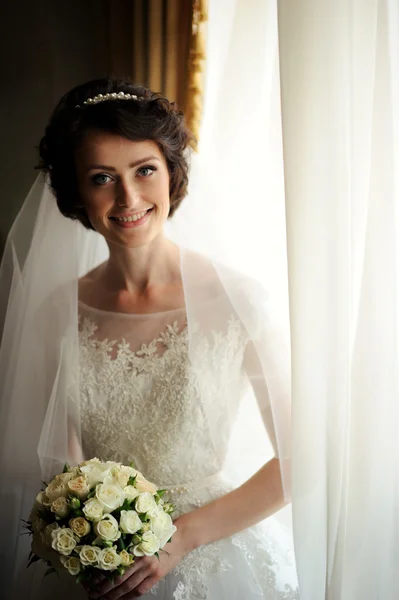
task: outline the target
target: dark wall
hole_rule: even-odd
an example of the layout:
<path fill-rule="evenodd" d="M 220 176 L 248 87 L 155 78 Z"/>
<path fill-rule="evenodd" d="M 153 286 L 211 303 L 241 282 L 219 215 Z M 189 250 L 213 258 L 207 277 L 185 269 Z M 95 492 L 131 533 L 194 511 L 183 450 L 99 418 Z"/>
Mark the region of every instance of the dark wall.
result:
<path fill-rule="evenodd" d="M 1 135 L 0 158 L 0 251 L 2 251 L 7 233 L 25 197 L 37 174 L 34 170 L 37 159 L 37 146 L 53 107 L 62 94 L 75 85 L 90 79 L 108 74 L 109 62 L 109 25 L 107 0 L 35 0 L 0 0 L 0 63 L 1 67 L 0 92 L 0 129 Z"/>

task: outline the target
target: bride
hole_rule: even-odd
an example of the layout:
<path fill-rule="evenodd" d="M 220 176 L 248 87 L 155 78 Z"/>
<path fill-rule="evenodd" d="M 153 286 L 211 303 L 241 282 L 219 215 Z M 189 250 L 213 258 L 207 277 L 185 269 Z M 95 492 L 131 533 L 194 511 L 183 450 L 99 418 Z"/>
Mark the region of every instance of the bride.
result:
<path fill-rule="evenodd" d="M 164 230 L 187 193 L 190 134 L 177 107 L 159 95 L 121 79 L 101 79 L 76 87 L 62 98 L 52 116 L 40 145 L 40 167 L 47 179 L 37 182 L 19 218 L 26 227 L 12 230 L 2 269 L 12 255 L 13 271 L 3 337 L 0 372 L 4 380 L 1 416 L 6 418 L 1 486 L 2 518 L 8 521 L 9 551 L 2 562 L 2 577 L 9 580 L 8 598 L 86 597 L 86 590 L 74 591 L 68 574 L 43 579 L 40 564 L 23 573 L 26 545 L 17 540 L 16 505 L 23 512 L 31 503 L 43 477 L 51 477 L 64 461 L 75 462 L 95 457 L 128 463 L 132 460 L 144 476 L 166 490 L 175 508 L 174 519 L 177 531 L 161 558 L 139 557 L 125 575 L 111 583 L 100 577 L 90 597 L 112 600 L 142 597 L 168 600 L 299 599 L 291 550 L 285 543 L 272 519 L 267 519 L 289 502 L 289 400 L 277 335 L 263 290 L 254 280 L 171 241 Z M 249 426 L 240 420 L 251 388 L 255 395 L 274 454 L 254 475 L 236 487 L 225 468 L 233 431 Z M 23 446 L 16 452 L 15 432 L 22 424 L 27 430 Z M 18 454 L 18 469 L 12 473 L 9 457 Z M 21 240 L 30 248 L 18 250 Z"/>

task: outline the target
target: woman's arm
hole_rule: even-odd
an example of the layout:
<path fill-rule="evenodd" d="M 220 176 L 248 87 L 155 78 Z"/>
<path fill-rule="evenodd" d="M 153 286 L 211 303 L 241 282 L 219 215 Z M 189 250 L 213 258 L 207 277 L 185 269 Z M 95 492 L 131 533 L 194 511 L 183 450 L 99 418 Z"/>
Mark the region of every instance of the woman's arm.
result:
<path fill-rule="evenodd" d="M 207 505 L 180 517 L 178 524 L 187 553 L 201 545 L 210 543 L 232 535 L 257 523 L 273 514 L 285 506 L 284 496 L 280 473 L 280 464 L 278 458 L 274 458 L 268 462 L 254 475 L 240 487 Z"/>
<path fill-rule="evenodd" d="M 75 464 L 79 464 L 84 461 L 83 451 L 81 445 L 77 435 L 75 427 L 71 420 L 68 420 L 68 457 L 73 467 Z"/>

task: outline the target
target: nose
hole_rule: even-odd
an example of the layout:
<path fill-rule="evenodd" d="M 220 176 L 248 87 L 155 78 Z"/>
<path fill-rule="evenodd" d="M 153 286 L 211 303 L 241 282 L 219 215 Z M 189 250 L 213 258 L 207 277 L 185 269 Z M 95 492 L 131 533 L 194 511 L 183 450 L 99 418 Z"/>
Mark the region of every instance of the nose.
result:
<path fill-rule="evenodd" d="M 117 193 L 116 202 L 118 206 L 123 207 L 129 208 L 133 208 L 139 204 L 140 200 L 138 191 L 132 183 L 128 182 L 121 181 L 117 189 Z"/>

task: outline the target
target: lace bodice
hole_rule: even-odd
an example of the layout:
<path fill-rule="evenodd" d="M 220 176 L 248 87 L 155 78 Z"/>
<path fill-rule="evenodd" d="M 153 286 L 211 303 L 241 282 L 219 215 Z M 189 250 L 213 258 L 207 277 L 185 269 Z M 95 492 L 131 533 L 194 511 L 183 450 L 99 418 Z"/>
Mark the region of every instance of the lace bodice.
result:
<path fill-rule="evenodd" d="M 139 317 L 106 313 L 80 304 L 79 337 L 81 424 L 85 456 L 128 463 L 132 461 L 150 480 L 160 486 L 169 488 L 168 497 L 175 506 L 175 517 L 208 503 L 232 490 L 233 486 L 222 474 L 233 427 L 241 401 L 244 397 L 248 380 L 243 366 L 248 334 L 233 312 L 218 320 L 219 328 L 211 326 L 206 330 L 188 331 L 184 310 Z M 168 576 L 156 584 L 145 598 L 161 597 L 170 600 L 213 600 L 224 597 L 264 598 L 268 600 L 293 600 L 298 598 L 292 556 L 281 546 L 271 530 L 262 532 L 252 528 L 227 539 L 200 547 L 186 556 Z M 190 334 L 195 336 L 195 361 L 191 360 Z"/>
<path fill-rule="evenodd" d="M 188 332 L 183 313 L 171 314 L 161 327 L 156 337 L 143 342 L 143 321 L 124 319 L 123 324 L 124 337 L 119 337 L 120 323 L 108 319 L 105 327 L 100 312 L 81 307 L 80 322 L 80 379 L 82 410 L 82 434 L 85 456 L 134 463 L 149 479 L 160 485 L 179 484 L 207 477 L 221 470 L 226 454 L 231 422 L 223 418 L 223 406 L 228 401 L 230 415 L 233 402 L 237 408 L 246 382 L 242 366 L 246 339 L 244 331 L 238 319 L 231 316 L 224 331 L 214 331 L 204 334 L 200 344 L 202 372 L 194 374 L 190 365 L 188 349 Z M 208 428 L 216 423 L 220 430 L 220 443 L 216 446 Z M 209 423 L 209 403 L 212 403 L 212 424 Z M 151 322 L 150 330 L 154 331 L 155 323 Z M 109 333 L 119 336 L 112 339 Z"/>

